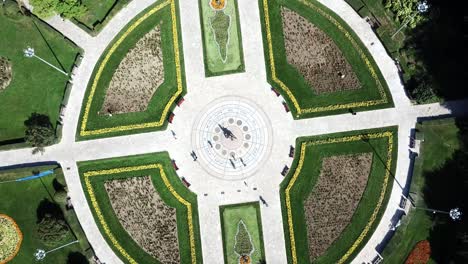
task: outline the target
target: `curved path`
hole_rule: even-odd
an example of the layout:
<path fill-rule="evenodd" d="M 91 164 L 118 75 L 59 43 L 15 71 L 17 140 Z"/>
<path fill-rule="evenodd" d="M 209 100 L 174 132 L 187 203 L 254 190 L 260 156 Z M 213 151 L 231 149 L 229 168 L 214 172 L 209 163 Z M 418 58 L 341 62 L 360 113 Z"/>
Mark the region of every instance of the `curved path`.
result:
<path fill-rule="evenodd" d="M 258 1 L 238 1 L 246 72 L 218 77 L 205 78 L 204 71 L 201 32 L 197 1 L 179 1 L 187 91 L 183 106 L 174 110 L 176 118 L 166 131 L 76 142 L 75 138 L 81 106 L 87 85 L 94 67 L 105 48 L 127 23 L 156 0 L 134 0 L 120 11 L 96 37 L 90 36 L 70 22 L 54 16 L 46 22 L 84 49 L 83 61 L 73 74 L 73 88 L 64 118 L 63 137 L 61 143 L 47 148 L 43 155 L 31 155 L 31 148 L 0 152 L 0 166 L 47 161 L 58 161 L 63 168 L 71 197 L 80 222 L 98 257 L 105 263 L 122 263 L 107 244 L 98 229 L 82 190 L 76 162 L 162 151 L 168 151 L 171 157 L 176 160 L 179 167 L 178 175 L 185 177 L 192 185 L 191 190 L 198 194 L 199 216 L 200 220 L 203 257 L 204 263 L 220 263 L 223 258 L 219 205 L 255 201 L 262 195 L 270 206 L 261 208 L 266 261 L 270 263 L 287 263 L 279 193 L 279 185 L 283 178 L 279 173 L 285 164 L 290 165 L 292 159 L 288 157 L 289 146 L 294 144 L 297 137 L 395 125 L 399 126 L 398 159 L 395 179 L 402 183 L 406 182 L 410 162 L 408 152 L 409 136 L 418 118 L 467 114 L 467 101 L 453 102 L 446 105 L 436 104 L 412 106 L 405 94 L 396 67 L 367 23 L 360 17 L 342 0 L 318 0 L 336 13 L 352 27 L 374 58 L 389 86 L 396 108 L 362 112 L 354 116 L 349 114 L 337 115 L 294 121 L 291 115 L 284 112 L 281 98 L 277 98 L 270 90 L 270 85 L 266 83 L 266 74 Z M 198 114 L 209 102 L 224 96 L 238 96 L 251 99 L 265 113 L 271 124 L 273 142 L 267 162 L 249 179 L 228 182 L 214 177 L 208 177 L 198 162 L 194 162 L 189 154 L 192 150 L 191 135 Z M 391 217 L 397 209 L 402 189 L 395 183 L 388 205 L 380 223 L 367 244 L 352 263 L 368 262 L 376 256 L 375 249 L 387 232 Z M 170 130 L 177 132 L 177 139 L 173 139 Z"/>

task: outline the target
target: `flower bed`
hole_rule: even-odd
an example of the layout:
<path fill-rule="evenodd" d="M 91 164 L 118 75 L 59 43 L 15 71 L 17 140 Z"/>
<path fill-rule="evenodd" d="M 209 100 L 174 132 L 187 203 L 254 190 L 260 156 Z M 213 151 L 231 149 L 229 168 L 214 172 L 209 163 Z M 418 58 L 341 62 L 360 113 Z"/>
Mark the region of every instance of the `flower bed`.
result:
<path fill-rule="evenodd" d="M 367 242 L 385 210 L 385 206 L 389 198 L 392 186 L 391 175 L 395 169 L 395 161 L 397 152 L 396 127 L 347 132 L 329 135 L 323 135 L 303 138 L 299 138 L 296 147 L 299 151 L 289 173 L 281 185 L 281 195 L 283 212 L 288 263 L 310 263 L 309 244 L 307 234 L 304 229 L 307 225 L 307 220 L 304 209 L 304 201 L 319 183 L 320 169 L 323 160 L 328 157 L 343 155 L 353 155 L 361 153 L 374 153 L 374 158 L 372 164 L 365 189 L 349 223 L 329 247 L 324 254 L 315 259 L 313 263 L 348 263 Z M 329 196 L 330 199 L 336 199 L 340 197 Z M 331 215 L 329 219 L 335 217 Z"/>
<path fill-rule="evenodd" d="M 15 257 L 19 250 L 23 237 L 21 232 L 18 226 L 14 220 L 8 216 L 0 213 L 0 263 L 6 263 Z"/>
<path fill-rule="evenodd" d="M 321 172 L 314 188 L 307 198 L 304 203 L 304 210 L 306 218 L 309 247 L 309 255 L 312 260 L 324 254 L 329 247 L 340 235 L 349 223 L 361 199 L 365 189 L 371 169 L 372 159 L 372 153 L 364 153 L 353 155 L 344 155 L 327 157 L 323 159 Z"/>
<path fill-rule="evenodd" d="M 287 8 L 281 7 L 281 13 L 287 62 L 295 67 L 305 79 L 310 87 L 316 94 L 320 94 L 346 90 L 353 90 L 361 88 L 361 85 L 351 66 L 348 62 L 339 48 L 334 42 L 326 33 L 299 14 Z"/>
<path fill-rule="evenodd" d="M 226 0 L 212 0 L 210 1 L 210 5 L 213 9 L 217 10 L 221 10 L 225 8 L 225 6 Z"/>
<path fill-rule="evenodd" d="M 424 264 L 428 262 L 430 258 L 431 252 L 430 245 L 429 241 L 425 240 L 424 240 L 417 243 L 405 262 L 405 264 Z"/>
<path fill-rule="evenodd" d="M 161 34 L 160 25 L 158 25 L 142 37 L 133 48 L 131 48 L 120 63 L 112 77 L 109 86 L 106 91 L 105 99 L 99 114 L 110 114 L 119 113 L 138 112 L 145 111 L 156 90 L 164 81 L 164 75 L 163 56 L 161 44 Z"/>
<path fill-rule="evenodd" d="M 124 228 L 137 243 L 141 247 L 148 253 L 162 263 L 180 263 L 179 250 L 179 245 L 177 235 L 177 230 L 176 209 L 166 205 L 154 187 L 150 177 L 147 176 L 143 177 L 134 177 L 123 179 L 118 179 L 107 181 L 104 184 L 106 190 L 114 212 Z"/>

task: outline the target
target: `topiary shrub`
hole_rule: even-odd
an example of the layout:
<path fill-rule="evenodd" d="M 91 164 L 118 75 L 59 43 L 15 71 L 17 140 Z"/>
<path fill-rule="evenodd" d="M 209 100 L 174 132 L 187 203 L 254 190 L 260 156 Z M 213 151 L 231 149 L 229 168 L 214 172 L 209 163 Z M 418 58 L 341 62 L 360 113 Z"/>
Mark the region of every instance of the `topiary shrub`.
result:
<path fill-rule="evenodd" d="M 241 219 L 238 224 L 238 228 L 235 240 L 236 241 L 234 251 L 240 256 L 249 256 L 253 251 L 253 246 L 250 237 L 250 235 L 243 221 Z"/>
<path fill-rule="evenodd" d="M 51 247 L 56 246 L 64 242 L 70 232 L 67 224 L 63 219 L 59 219 L 55 217 L 51 214 L 46 214 L 38 224 L 37 229 L 37 235 L 40 240 L 46 245 Z"/>

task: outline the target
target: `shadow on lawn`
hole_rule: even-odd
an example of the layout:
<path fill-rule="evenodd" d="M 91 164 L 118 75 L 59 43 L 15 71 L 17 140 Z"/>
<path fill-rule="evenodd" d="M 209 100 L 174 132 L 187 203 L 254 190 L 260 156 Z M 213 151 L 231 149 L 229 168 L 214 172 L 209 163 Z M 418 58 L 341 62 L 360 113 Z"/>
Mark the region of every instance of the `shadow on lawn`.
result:
<path fill-rule="evenodd" d="M 404 44 L 410 58 L 409 64 L 410 70 L 414 72 L 406 84 L 413 97 L 418 98 L 425 98 L 433 93 L 444 100 L 454 100 L 468 97 L 468 90 L 463 88 L 467 81 L 465 72 L 466 60 L 466 54 L 465 50 L 467 37 L 464 30 L 467 20 L 463 20 L 465 10 L 458 5 L 451 1 L 435 0 L 428 0 L 430 7 L 428 16 L 429 20 L 407 33 L 407 39 Z"/>
<path fill-rule="evenodd" d="M 39 204 L 36 212 L 38 223 L 43 219 L 44 219 L 46 215 L 49 215 L 56 219 L 65 220 L 64 215 L 62 210 L 58 204 L 50 201 L 46 198 L 44 198 Z"/>
<path fill-rule="evenodd" d="M 453 208 L 459 207 L 463 213 L 461 221 L 452 221 L 447 214 L 433 214 L 428 212 L 433 218 L 433 226 L 428 239 L 431 245 L 431 257 L 438 263 L 468 263 L 468 194 L 468 119 L 455 121 L 459 129 L 460 149 L 455 152 L 451 160 L 447 161 L 442 167 L 437 170 L 424 173 L 425 181 L 425 185 L 423 190 L 424 200 L 428 207 L 440 210 L 448 211 Z"/>

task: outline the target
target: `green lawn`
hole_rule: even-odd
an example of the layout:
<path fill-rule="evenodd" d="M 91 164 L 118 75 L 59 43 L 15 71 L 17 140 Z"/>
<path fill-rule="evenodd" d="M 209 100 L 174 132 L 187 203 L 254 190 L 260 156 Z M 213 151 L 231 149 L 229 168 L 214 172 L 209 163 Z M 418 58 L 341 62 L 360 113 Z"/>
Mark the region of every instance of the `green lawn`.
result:
<path fill-rule="evenodd" d="M 284 95 L 284 96 L 295 119 L 348 112 L 351 107 L 354 111 L 359 111 L 389 107 L 394 105 L 386 83 L 373 59 L 368 51 L 350 27 L 335 14 L 315 0 L 309 1 L 296 0 L 292 1 L 278 0 L 269 1 L 259 0 L 260 6 L 266 62 L 269 83 Z M 361 89 L 336 92 L 319 95 L 315 94 L 295 67 L 287 63 L 280 10 L 282 5 L 300 14 L 331 37 L 342 52 L 345 58 L 351 65 L 362 86 Z M 286 90 L 290 90 L 290 96 Z M 270 19 L 266 18 L 267 13 Z M 269 33 L 267 25 L 269 25 Z"/>
<path fill-rule="evenodd" d="M 245 69 L 243 55 L 242 42 L 237 1 L 226 1 L 226 8 L 222 11 L 214 11 L 207 0 L 199 0 L 201 25 L 202 31 L 205 69 L 205 74 L 207 77 L 239 72 L 243 72 Z M 219 46 L 219 43 L 227 43 L 227 45 Z M 217 41 L 215 41 L 215 29 L 217 36 Z M 220 23 L 221 17 L 225 19 Z M 220 40 L 221 33 L 224 37 Z M 227 56 L 222 56 L 225 52 Z M 214 19 L 216 16 L 217 20 Z"/>
<path fill-rule="evenodd" d="M 239 221 L 243 221 L 250 235 L 254 250 L 251 256 L 251 263 L 256 263 L 260 260 L 264 259 L 264 249 L 262 233 L 262 227 L 259 202 L 250 203 L 240 204 L 221 206 L 220 209 L 224 254 L 225 264 L 239 264 L 239 256 L 235 253 L 234 248 L 236 241 L 236 235 L 238 228 Z"/>
<path fill-rule="evenodd" d="M 322 161 L 325 157 L 358 153 L 374 153 L 371 169 L 366 188 L 350 223 L 344 230 L 339 237 L 322 256 L 315 260 L 314 263 L 336 263 L 340 260 L 349 263 L 370 237 L 386 207 L 386 203 L 389 197 L 393 182 L 393 174 L 395 170 L 397 149 L 397 127 L 392 127 L 377 129 L 299 138 L 296 143 L 296 152 L 300 153 L 303 143 L 305 148 L 305 154 L 302 167 L 294 179 L 300 160 L 300 155 L 296 155 L 289 173 L 281 185 L 282 210 L 288 263 L 310 263 L 308 252 L 308 239 L 305 231 L 306 223 L 303 206 L 303 202 L 313 190 L 321 171 Z M 292 227 L 296 250 L 297 262 L 292 261 L 294 253 L 291 245 L 291 235 L 288 220 L 286 196 L 288 187 L 291 201 Z M 384 132 L 388 133 L 374 138 L 361 137 L 360 135 L 377 135 Z M 357 238 L 367 229 L 359 243 Z M 375 220 L 371 220 L 373 215 Z M 388 182 L 384 183 L 387 178 Z"/>
<path fill-rule="evenodd" d="M 158 7 L 163 3 L 169 3 L 164 1 L 155 4 L 143 12 L 124 29 L 109 46 L 97 64 L 88 86 L 84 99 L 80 119 L 80 128 L 77 135 L 78 139 L 89 139 L 98 137 L 113 136 L 164 129 L 167 124 L 167 118 L 168 112 L 163 112 L 168 105 L 170 110 L 174 105 L 178 94 L 182 95 L 185 91 L 185 86 L 183 65 L 182 42 L 179 35 L 177 47 L 174 45 L 171 10 L 171 5 L 166 5 L 145 19 L 123 39 L 113 52 L 105 64 L 105 59 L 111 51 L 116 41 L 122 37 L 132 25 L 147 13 Z M 116 114 L 111 117 L 97 114 L 104 101 L 106 90 L 118 65 L 128 52 L 136 43 L 141 38 L 160 23 L 164 70 L 164 83 L 158 87 L 151 100 L 146 111 L 121 114 Z M 96 85 L 94 95 L 91 91 L 100 67 L 102 67 L 102 71 Z M 89 112 L 87 122 L 84 117 L 88 102 L 90 102 Z M 175 67 L 176 54 L 179 58 L 180 68 Z M 180 30 L 178 23 L 176 20 L 177 30 Z"/>
<path fill-rule="evenodd" d="M 202 258 L 199 231 L 199 227 L 196 195 L 187 189 L 178 177 L 171 164 L 171 161 L 167 153 L 155 153 L 142 155 L 84 162 L 79 163 L 79 169 L 84 190 L 97 224 L 107 242 L 124 263 L 131 263 L 131 258 L 138 263 L 154 263 L 157 261 L 143 250 L 130 236 L 121 225 L 119 221 L 114 213 L 106 191 L 103 183 L 107 180 L 150 175 L 157 191 L 160 196 L 168 206 L 176 208 L 177 212 L 177 225 L 180 257 L 182 263 L 202 263 Z M 158 168 L 134 168 L 140 166 L 153 165 L 155 164 L 161 164 L 165 175 L 167 176 L 168 183 L 179 196 L 186 201 L 190 206 L 184 205 L 170 190 L 166 185 L 162 174 Z M 107 172 L 101 175 L 95 176 L 85 176 L 86 172 L 122 168 L 131 167 L 135 169 L 127 172 Z M 103 216 L 104 222 L 109 228 L 110 234 L 105 232 L 103 226 L 103 222 L 97 218 L 97 211 L 101 212 Z M 110 236 L 115 237 L 117 242 L 128 255 L 125 258 L 125 254 L 118 250 L 118 247 L 111 242 Z M 90 196 L 90 189 L 87 188 L 86 183 L 88 180 L 96 199 L 96 204 L 92 204 Z M 191 209 L 191 218 L 190 225 L 193 227 L 191 232 L 188 223 L 189 219 L 189 206 Z M 194 245 L 193 250 L 191 248 L 191 237 L 192 235 Z"/>
<path fill-rule="evenodd" d="M 100 1 L 92 0 L 82 0 L 82 5 L 86 6 L 87 10 L 83 16 L 76 18 L 78 22 L 86 27 L 86 29 L 92 33 L 96 33 L 100 31 L 112 17 L 126 5 L 132 0 L 98 0 Z"/>
<path fill-rule="evenodd" d="M 13 218 L 17 223 L 23 235 L 23 240 L 18 255 L 11 262 L 12 264 L 19 263 L 29 264 L 34 262 L 33 255 L 37 249 L 51 250 L 51 248 L 43 244 L 36 236 L 38 206 L 46 200 L 53 202 L 53 196 L 56 191 L 57 185 L 55 178 L 63 177 L 62 171 L 59 167 L 54 174 L 46 176 L 42 178 L 28 181 L 16 182 L 0 183 L 0 191 L 2 199 L 0 199 L 0 214 L 5 214 Z M 74 233 L 69 233 L 65 243 L 79 239 L 81 243 L 72 245 L 49 254 L 41 263 L 68 263 L 67 261 L 69 254 L 77 252 L 89 256 L 90 252 L 84 252 L 90 247 L 73 210 L 69 211 L 65 210 L 62 204 L 60 206 L 64 214 L 64 217 Z M 4 171 L 0 171 L 0 182 L 12 180 L 32 175 L 34 171 L 43 171 L 56 168 L 58 166 L 42 166 L 35 167 L 15 169 Z"/>
<path fill-rule="evenodd" d="M 423 174 L 436 171 L 444 166 L 445 162 L 451 160 L 454 154 L 460 147 L 458 135 L 459 130 L 456 125 L 454 119 L 443 119 L 441 120 L 428 121 L 417 125 L 419 132 L 415 135 L 420 139 L 424 139 L 420 151 L 420 155 L 416 159 L 413 177 L 412 179 L 410 193 L 415 200 L 416 206 L 423 207 L 427 207 L 424 200 L 424 191 L 426 180 Z M 417 242 L 428 239 L 434 222 L 434 216 L 425 211 L 412 209 L 408 215 L 402 218 L 402 223 L 382 254 L 386 263 L 403 263 Z"/>
<path fill-rule="evenodd" d="M 23 54 L 23 49 L 29 46 L 34 48 L 36 54 L 56 66 L 62 65 L 65 71 L 70 71 L 79 49 L 61 35 L 56 32 L 37 19 L 20 15 L 16 3 L 7 1 L 5 6 L 0 7 L 0 35 L 2 39 L 0 43 L 0 56 L 8 58 L 12 62 L 13 80 L 7 88 L 0 92 L 0 145 L 7 140 L 20 139 L 24 137 L 25 126 L 24 121 L 34 112 L 48 115 L 55 128 L 59 115 L 60 105 L 62 101 L 68 77 L 41 62 L 35 58 L 26 58 Z"/>

